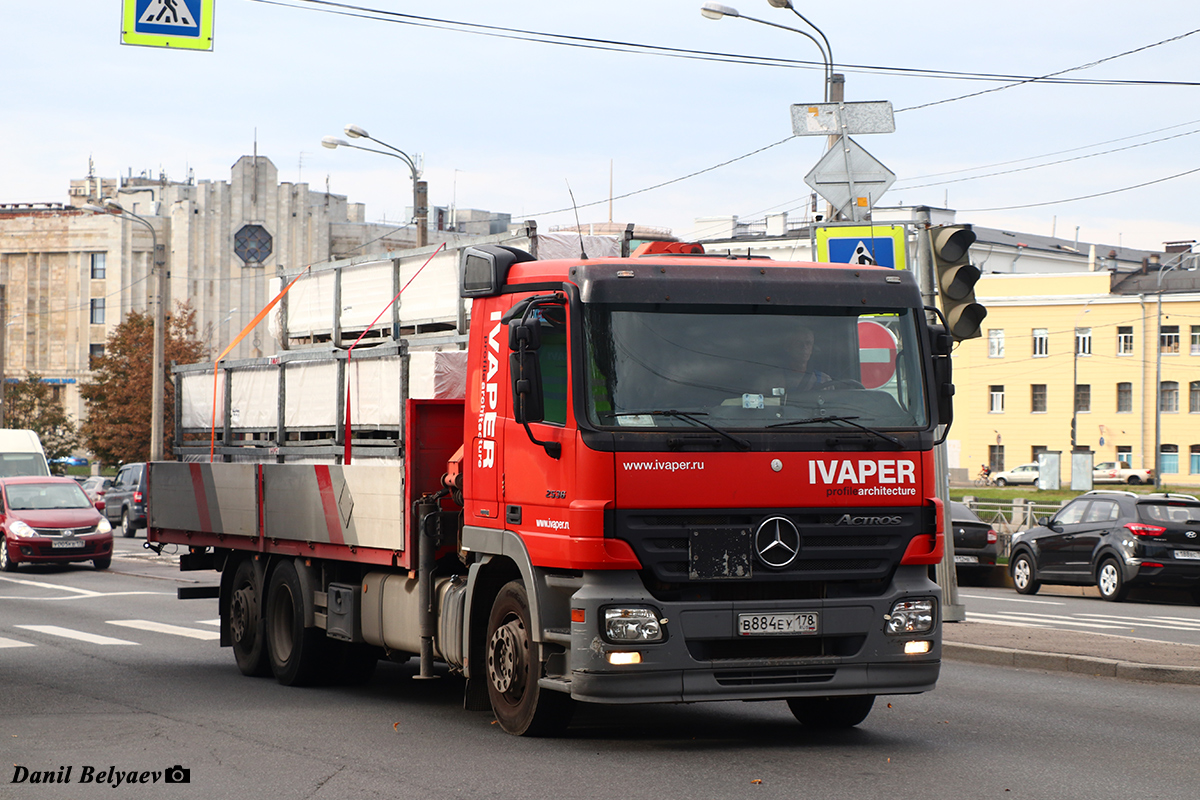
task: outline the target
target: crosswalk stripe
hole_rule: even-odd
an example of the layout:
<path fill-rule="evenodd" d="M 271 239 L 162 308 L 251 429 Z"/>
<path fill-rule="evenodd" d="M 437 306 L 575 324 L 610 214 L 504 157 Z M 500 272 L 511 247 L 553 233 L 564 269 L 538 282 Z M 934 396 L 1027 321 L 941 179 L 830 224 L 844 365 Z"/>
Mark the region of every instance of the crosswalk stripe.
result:
<path fill-rule="evenodd" d="M 41 633 L 101 645 L 138 645 L 138 643 L 130 641 L 83 632 L 52 625 L 18 625 L 14 627 Z"/>
<path fill-rule="evenodd" d="M 9 639 L 0 637 L 0 649 L 8 648 L 27 647 L 35 646 L 32 643 Z"/>
<path fill-rule="evenodd" d="M 108 620 L 108 624 L 153 632 L 175 635 L 204 640 L 215 640 L 220 638 L 220 633 L 213 631 L 203 630 L 145 620 Z"/>
<path fill-rule="evenodd" d="M 215 618 L 213 619 L 201 620 L 197 621 L 197 624 L 209 625 L 214 626 L 220 626 L 221 622 L 220 618 Z"/>

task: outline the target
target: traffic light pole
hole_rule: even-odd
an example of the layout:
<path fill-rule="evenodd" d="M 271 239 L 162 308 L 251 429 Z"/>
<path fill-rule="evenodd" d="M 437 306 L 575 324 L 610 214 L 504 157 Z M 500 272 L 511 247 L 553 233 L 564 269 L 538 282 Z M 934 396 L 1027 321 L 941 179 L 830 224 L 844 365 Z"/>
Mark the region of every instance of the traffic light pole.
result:
<path fill-rule="evenodd" d="M 955 566 L 953 529 L 949 493 L 949 481 L 947 447 L 944 442 L 934 447 L 936 492 L 944 511 L 944 557 L 935 568 L 936 581 L 943 591 L 942 618 L 944 622 L 959 622 L 965 620 L 965 607 L 959 601 Z M 923 300 L 927 306 L 936 306 L 937 288 L 933 252 L 930 214 L 927 207 L 916 208 L 914 218 L 917 242 L 917 276 Z"/>

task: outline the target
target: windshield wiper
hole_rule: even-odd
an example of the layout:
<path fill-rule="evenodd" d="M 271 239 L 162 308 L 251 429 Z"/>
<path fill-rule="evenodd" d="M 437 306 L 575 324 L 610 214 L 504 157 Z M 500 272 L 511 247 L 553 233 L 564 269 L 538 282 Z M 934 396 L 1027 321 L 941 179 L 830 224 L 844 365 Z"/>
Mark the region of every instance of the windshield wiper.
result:
<path fill-rule="evenodd" d="M 899 447 L 903 446 L 899 439 L 875 429 L 856 422 L 859 416 L 828 416 L 824 417 L 817 417 L 798 420 L 794 420 L 767 425 L 768 428 L 813 424 L 821 422 L 844 422 L 863 431 L 874 435 Z"/>
<path fill-rule="evenodd" d="M 707 412 L 686 412 L 675 410 L 654 410 L 656 411 L 633 412 L 619 412 L 613 416 L 636 416 L 640 414 L 651 416 L 662 416 L 678 418 L 705 427 L 730 441 L 741 450 L 749 450 L 751 446 L 750 442 L 727 432 L 697 417 L 707 416 Z"/>

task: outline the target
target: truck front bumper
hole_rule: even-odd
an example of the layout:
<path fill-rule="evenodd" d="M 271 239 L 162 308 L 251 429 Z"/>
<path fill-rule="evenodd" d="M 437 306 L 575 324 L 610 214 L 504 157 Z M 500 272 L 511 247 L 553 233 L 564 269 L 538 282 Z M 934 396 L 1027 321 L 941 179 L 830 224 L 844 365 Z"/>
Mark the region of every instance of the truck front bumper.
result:
<path fill-rule="evenodd" d="M 794 600 L 661 602 L 648 593 L 633 572 L 585 572 L 584 585 L 572 596 L 572 609 L 581 610 L 584 621 L 571 626 L 570 687 L 572 698 L 597 703 L 627 703 L 773 699 L 809 696 L 902 694 L 928 691 L 936 685 L 941 662 L 940 591 L 927 577 L 925 568 L 901 568 L 888 590 L 880 596 Z M 661 642 L 613 642 L 601 635 L 605 608 L 630 606 L 654 608 L 664 622 Z M 738 636 L 738 614 L 816 611 L 821 616 L 817 632 L 793 635 Z M 886 632 L 886 617 L 897 600 L 934 598 L 934 625 L 929 631 L 900 635 Z M 613 653 L 636 654 L 637 663 L 613 665 Z M 925 643 L 916 647 L 926 652 L 906 654 L 905 645 L 911 642 Z"/>

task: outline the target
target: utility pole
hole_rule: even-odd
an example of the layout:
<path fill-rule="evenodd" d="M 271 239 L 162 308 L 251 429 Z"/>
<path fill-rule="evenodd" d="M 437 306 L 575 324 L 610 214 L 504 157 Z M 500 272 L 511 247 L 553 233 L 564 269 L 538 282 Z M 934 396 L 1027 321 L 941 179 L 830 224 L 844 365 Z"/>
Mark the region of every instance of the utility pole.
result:
<path fill-rule="evenodd" d="M 965 621 L 965 607 L 959 601 L 957 579 L 954 556 L 954 541 L 949 494 L 948 456 L 945 442 L 934 447 L 936 493 L 942 504 L 944 517 L 944 555 L 935 568 L 936 581 L 943 591 L 942 608 L 942 619 L 947 622 Z M 919 207 L 914 210 L 914 226 L 916 233 L 917 277 L 923 300 L 926 306 L 936 307 L 937 285 L 933 255 L 930 213 L 928 207 Z"/>

